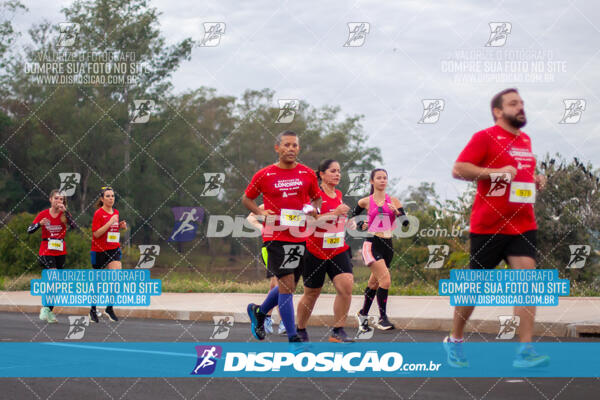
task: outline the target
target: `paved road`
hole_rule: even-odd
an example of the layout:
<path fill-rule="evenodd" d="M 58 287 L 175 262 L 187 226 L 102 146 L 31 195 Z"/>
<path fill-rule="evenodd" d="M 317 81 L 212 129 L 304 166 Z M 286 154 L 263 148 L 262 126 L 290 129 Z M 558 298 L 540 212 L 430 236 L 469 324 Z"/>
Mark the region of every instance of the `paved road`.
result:
<path fill-rule="evenodd" d="M 596 398 L 600 387 L 600 380 L 561 378 L 546 379 L 508 378 L 433 378 L 357 378 L 289 378 L 283 379 L 167 378 L 2 378 L 0 382 L 0 398 L 5 399 L 174 399 L 283 399 L 291 396 L 295 399 L 420 399 L 544 399 L 586 399 Z M 207 342 L 214 330 L 211 324 L 202 322 L 128 319 L 119 323 L 109 323 L 104 320 L 87 328 L 83 341 L 97 341 L 120 342 L 126 341 Z M 68 329 L 65 319 L 54 325 L 41 324 L 35 314 L 0 313 L 0 338 L 3 342 L 16 341 L 63 341 Z M 441 340 L 441 332 L 417 331 L 406 331 L 391 333 L 376 332 L 373 340 L 380 341 L 424 342 Z M 251 340 L 247 323 L 233 326 L 227 341 L 246 341 Z M 327 339 L 326 328 L 310 328 L 311 338 L 315 341 Z M 493 335 L 474 335 L 470 341 L 495 340 Z M 268 338 L 273 341 L 286 341 L 285 337 L 275 335 Z M 597 340 L 593 338 L 583 339 L 563 339 L 568 341 Z"/>

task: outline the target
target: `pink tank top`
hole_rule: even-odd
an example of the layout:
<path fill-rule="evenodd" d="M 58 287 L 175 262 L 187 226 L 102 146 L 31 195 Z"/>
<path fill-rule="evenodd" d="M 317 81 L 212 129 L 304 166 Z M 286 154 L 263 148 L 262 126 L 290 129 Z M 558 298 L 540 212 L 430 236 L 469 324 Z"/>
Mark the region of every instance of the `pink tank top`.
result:
<path fill-rule="evenodd" d="M 396 228 L 395 217 L 395 213 L 387 204 L 392 202 L 390 197 L 387 193 L 385 196 L 385 202 L 383 206 L 378 206 L 374 200 L 373 195 L 369 196 L 368 225 L 368 232 L 372 232 L 372 233 L 388 231 Z"/>

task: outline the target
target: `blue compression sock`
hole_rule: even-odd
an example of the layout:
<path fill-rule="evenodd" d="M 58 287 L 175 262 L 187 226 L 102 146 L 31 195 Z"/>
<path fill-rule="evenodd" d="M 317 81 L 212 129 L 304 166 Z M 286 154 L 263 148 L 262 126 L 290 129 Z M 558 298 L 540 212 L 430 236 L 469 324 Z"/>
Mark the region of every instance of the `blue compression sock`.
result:
<path fill-rule="evenodd" d="M 260 306 L 260 311 L 265 314 L 266 314 L 274 308 L 278 303 L 279 294 L 279 290 L 278 286 L 275 286 L 274 288 L 270 290 L 266 298 L 262 304 Z"/>
<path fill-rule="evenodd" d="M 293 294 L 279 294 L 278 304 L 280 316 L 283 322 L 287 332 L 288 338 L 294 337 L 297 333 L 295 323 L 294 311 L 293 298 Z"/>

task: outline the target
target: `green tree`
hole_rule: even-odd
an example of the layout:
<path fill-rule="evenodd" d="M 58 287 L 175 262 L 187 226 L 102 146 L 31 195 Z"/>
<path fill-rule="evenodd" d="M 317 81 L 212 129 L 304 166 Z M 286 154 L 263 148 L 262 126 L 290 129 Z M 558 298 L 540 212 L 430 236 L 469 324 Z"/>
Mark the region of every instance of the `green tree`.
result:
<path fill-rule="evenodd" d="M 597 278 L 600 271 L 599 258 L 597 252 L 600 247 L 600 237 L 599 233 L 600 219 L 600 180 L 598 172 L 590 163 L 583 164 L 576 158 L 568 162 L 558 154 L 551 157 L 548 153 L 539 164 L 540 172 L 546 175 L 548 180 L 546 188 L 538 193 L 535 209 L 538 226 L 538 264 L 545 268 L 557 268 L 568 277 L 572 279 L 590 282 Z M 566 269 L 571 257 L 569 245 L 591 245 L 591 252 L 583 269 Z"/>
<path fill-rule="evenodd" d="M 114 55 L 133 54 L 134 58 L 120 60 L 127 65 L 125 77 L 135 75 L 137 80 L 118 85 L 69 85 L 53 86 L 36 84 L 25 72 L 25 62 L 39 59 L 40 53 L 57 53 L 58 27 L 45 22 L 32 27 L 30 34 L 34 47 L 26 47 L 22 56 L 11 63 L 11 76 L 10 95 L 3 102 L 4 109 L 15 118 L 18 130 L 7 144 L 7 152 L 19 168 L 24 187 L 36 206 L 43 204 L 48 191 L 57 186 L 57 172 L 75 171 L 81 173 L 81 183 L 76 195 L 71 199 L 72 207 L 80 211 L 74 216 L 82 224 L 89 223 L 94 201 L 101 186 L 109 184 L 117 189 L 121 211 L 133 228 L 145 221 L 129 188 L 154 178 L 147 175 L 140 176 L 133 172 L 133 162 L 139 158 L 149 159 L 159 167 L 164 167 L 165 161 L 151 155 L 146 144 L 159 131 L 145 124 L 132 124 L 132 106 L 135 99 L 154 100 L 160 109 L 168 99 L 171 88 L 170 77 L 182 62 L 190 57 L 193 40 L 189 38 L 168 46 L 159 29 L 159 12 L 144 0 L 112 0 L 82 1 L 78 0 L 62 10 L 67 21 L 79 24 L 80 30 L 71 51 L 74 56 L 109 53 Z M 86 68 L 93 60 L 83 57 L 80 64 Z M 23 149 L 22 142 L 32 143 L 29 149 Z M 165 179 L 175 180 L 173 176 L 163 173 Z"/>

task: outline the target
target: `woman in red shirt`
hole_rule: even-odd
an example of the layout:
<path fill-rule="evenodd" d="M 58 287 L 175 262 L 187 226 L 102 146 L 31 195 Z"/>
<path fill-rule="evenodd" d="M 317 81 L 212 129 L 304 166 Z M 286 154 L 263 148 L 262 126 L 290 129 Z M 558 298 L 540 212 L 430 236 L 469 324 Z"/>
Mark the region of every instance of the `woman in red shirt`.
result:
<path fill-rule="evenodd" d="M 306 331 L 306 325 L 324 284 L 326 275 L 331 279 L 336 290 L 336 297 L 334 303 L 334 321 L 332 330 L 328 340 L 332 342 L 354 342 L 343 330 L 351 302 L 352 288 L 354 284 L 350 249 L 345 240 L 345 231 L 346 215 L 350 209 L 343 201 L 342 194 L 336 187 L 339 183 L 341 175 L 340 166 L 337 161 L 329 159 L 321 162 L 316 172 L 320 187 L 320 193 L 322 201 L 314 233 L 307 240 L 307 251 L 304 256 L 304 266 L 302 273 L 304 284 L 304 293 L 297 307 L 297 333 L 304 341 L 308 341 L 308 335 Z"/>
<path fill-rule="evenodd" d="M 92 232 L 91 261 L 93 269 L 121 269 L 121 259 L 122 255 L 119 241 L 120 239 L 120 230 L 127 230 L 127 225 L 125 221 L 119 221 L 119 211 L 113 208 L 115 197 L 112 187 L 103 187 L 96 203 L 97 210 L 94 215 L 92 223 Z M 112 306 L 108 305 L 103 313 L 112 321 L 118 321 Z M 90 316 L 91 320 L 97 323 L 99 322 L 96 306 L 92 305 L 90 311 Z"/>
<path fill-rule="evenodd" d="M 64 268 L 67 253 L 64 239 L 68 224 L 73 230 L 77 227 L 71 215 L 66 208 L 66 197 L 57 189 L 53 189 L 50 194 L 49 199 L 51 207 L 40 212 L 28 228 L 28 233 L 32 234 L 41 227 L 42 229 L 42 240 L 39 251 L 39 261 L 43 268 L 54 269 L 60 269 Z M 39 316 L 40 320 L 44 320 L 50 323 L 57 323 L 52 304 L 41 308 Z"/>

